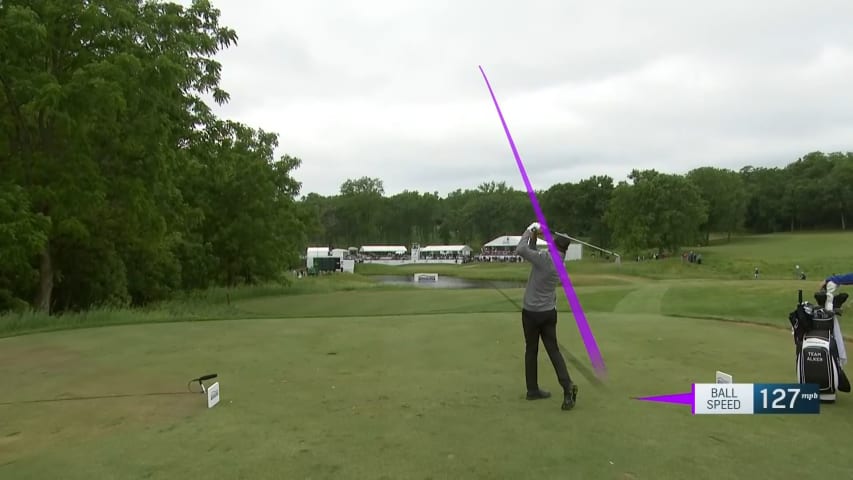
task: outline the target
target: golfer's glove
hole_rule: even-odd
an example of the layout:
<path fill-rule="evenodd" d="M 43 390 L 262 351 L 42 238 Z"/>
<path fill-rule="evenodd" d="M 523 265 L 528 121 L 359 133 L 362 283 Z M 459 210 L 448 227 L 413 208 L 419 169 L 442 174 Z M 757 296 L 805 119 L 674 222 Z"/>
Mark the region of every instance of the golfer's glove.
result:
<path fill-rule="evenodd" d="M 537 222 L 532 222 L 527 228 L 528 231 L 540 231 L 541 229 L 540 224 Z"/>

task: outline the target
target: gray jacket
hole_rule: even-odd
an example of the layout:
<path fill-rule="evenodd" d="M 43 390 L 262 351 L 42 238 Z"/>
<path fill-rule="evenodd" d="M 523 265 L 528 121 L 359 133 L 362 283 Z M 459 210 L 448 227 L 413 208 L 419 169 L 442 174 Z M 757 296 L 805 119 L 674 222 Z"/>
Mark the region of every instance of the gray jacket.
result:
<path fill-rule="evenodd" d="M 556 309 L 556 288 L 560 282 L 559 276 L 556 270 L 549 251 L 542 251 L 530 246 L 531 232 L 526 229 L 516 249 L 517 254 L 532 264 L 532 266 L 524 296 L 523 307 L 526 311 L 540 312 Z"/>

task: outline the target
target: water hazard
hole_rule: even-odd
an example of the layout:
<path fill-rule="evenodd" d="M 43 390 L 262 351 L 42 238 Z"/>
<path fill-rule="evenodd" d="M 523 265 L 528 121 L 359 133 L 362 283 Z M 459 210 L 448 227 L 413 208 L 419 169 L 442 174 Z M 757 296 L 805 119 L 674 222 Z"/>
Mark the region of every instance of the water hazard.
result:
<path fill-rule="evenodd" d="M 408 285 L 421 288 L 444 288 L 457 289 L 518 288 L 525 288 L 525 282 L 513 281 L 497 281 L 468 279 L 442 275 L 438 275 L 437 280 L 422 280 L 416 283 L 413 275 L 379 275 L 370 277 L 382 283 L 396 285 Z"/>

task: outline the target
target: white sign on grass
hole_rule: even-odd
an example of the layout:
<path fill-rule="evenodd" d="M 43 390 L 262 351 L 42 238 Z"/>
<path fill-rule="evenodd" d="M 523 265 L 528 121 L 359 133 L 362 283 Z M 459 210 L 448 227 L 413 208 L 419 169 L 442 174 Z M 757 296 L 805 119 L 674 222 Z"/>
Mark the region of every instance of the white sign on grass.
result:
<path fill-rule="evenodd" d="M 208 408 L 211 408 L 220 402 L 220 391 L 219 384 L 220 383 L 216 382 L 207 389 L 207 398 Z"/>
<path fill-rule="evenodd" d="M 733 378 L 731 375 L 718 371 L 716 371 L 716 383 L 719 384 L 732 384 L 733 382 Z"/>
<path fill-rule="evenodd" d="M 438 273 L 414 273 L 414 282 L 438 282 Z"/>

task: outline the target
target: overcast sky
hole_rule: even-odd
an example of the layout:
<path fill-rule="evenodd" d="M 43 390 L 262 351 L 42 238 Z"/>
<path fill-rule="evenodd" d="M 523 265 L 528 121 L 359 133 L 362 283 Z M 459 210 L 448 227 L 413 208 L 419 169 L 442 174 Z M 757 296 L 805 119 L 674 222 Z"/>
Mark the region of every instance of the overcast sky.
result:
<path fill-rule="evenodd" d="M 632 168 L 651 168 L 679 174 L 704 164 L 737 169 L 745 165 L 784 165 L 811 151 L 853 151 L 853 1 L 637 1 L 377 0 L 343 1 L 210 0 L 221 11 L 223 23 L 237 31 L 239 43 L 217 57 L 223 64 L 222 87 L 231 94 L 231 102 L 218 110 L 219 115 L 280 134 L 278 155 L 287 154 L 303 159 L 294 176 L 303 184 L 302 193 L 334 194 L 348 177 L 380 177 L 388 195 L 408 190 L 448 192 L 495 179 L 524 190 L 516 164 L 478 65 L 485 69 L 535 189 L 601 174 L 624 180 Z"/>

